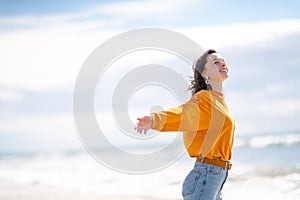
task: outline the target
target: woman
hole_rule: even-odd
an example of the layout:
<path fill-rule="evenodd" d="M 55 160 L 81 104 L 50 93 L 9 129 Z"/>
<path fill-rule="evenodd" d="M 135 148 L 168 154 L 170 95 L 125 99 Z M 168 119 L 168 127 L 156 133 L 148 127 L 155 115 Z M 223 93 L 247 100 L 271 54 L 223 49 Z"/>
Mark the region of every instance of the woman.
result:
<path fill-rule="evenodd" d="M 142 118 L 138 118 L 138 122 L 136 128 L 139 133 L 146 133 L 150 128 L 156 130 L 163 132 L 168 131 L 182 131 L 185 145 L 190 157 L 197 158 L 194 167 L 185 179 L 183 184 L 182 195 L 185 200 L 218 200 L 222 199 L 221 195 L 221 191 L 228 175 L 228 171 L 231 167 L 230 163 L 234 132 L 235 125 L 229 113 L 228 107 L 225 103 L 222 88 L 223 81 L 228 78 L 228 68 L 223 58 L 218 54 L 216 50 L 210 49 L 203 54 L 193 65 L 194 79 L 190 87 L 193 95 L 188 102 L 177 107 L 151 114 Z"/>

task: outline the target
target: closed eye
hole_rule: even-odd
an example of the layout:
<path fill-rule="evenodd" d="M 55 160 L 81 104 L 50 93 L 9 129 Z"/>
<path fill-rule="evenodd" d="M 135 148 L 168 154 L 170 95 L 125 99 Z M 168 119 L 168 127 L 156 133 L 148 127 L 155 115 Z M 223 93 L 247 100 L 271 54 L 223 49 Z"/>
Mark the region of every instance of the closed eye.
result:
<path fill-rule="evenodd" d="M 223 59 L 221 59 L 216 61 L 213 63 L 219 65 L 221 61 L 225 64 L 225 60 Z"/>

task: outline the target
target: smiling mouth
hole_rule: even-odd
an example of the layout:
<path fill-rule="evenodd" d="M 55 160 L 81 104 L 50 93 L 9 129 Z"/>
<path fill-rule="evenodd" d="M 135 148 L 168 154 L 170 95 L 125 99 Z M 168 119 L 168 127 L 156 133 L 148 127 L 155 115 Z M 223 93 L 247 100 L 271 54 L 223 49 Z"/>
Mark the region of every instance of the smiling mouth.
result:
<path fill-rule="evenodd" d="M 223 69 L 218 72 L 223 72 L 227 73 L 229 71 L 225 69 Z"/>

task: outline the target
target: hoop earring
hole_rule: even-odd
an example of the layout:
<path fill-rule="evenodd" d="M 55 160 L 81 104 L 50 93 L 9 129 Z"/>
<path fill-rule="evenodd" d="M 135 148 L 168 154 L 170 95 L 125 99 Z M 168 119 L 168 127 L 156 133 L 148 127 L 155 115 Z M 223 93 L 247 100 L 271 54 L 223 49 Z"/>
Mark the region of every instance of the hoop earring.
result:
<path fill-rule="evenodd" d="M 205 80 L 205 82 L 208 86 L 210 83 L 210 81 L 208 77 L 206 75 Z"/>

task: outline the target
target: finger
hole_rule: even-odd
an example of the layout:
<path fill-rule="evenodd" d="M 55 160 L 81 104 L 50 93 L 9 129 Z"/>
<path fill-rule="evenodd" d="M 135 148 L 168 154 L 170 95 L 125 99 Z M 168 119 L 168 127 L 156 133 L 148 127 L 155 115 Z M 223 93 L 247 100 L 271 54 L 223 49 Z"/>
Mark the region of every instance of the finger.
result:
<path fill-rule="evenodd" d="M 144 127 L 144 134 L 146 135 L 149 129 L 147 126 L 145 129 Z"/>
<path fill-rule="evenodd" d="M 143 120 L 143 118 L 137 118 L 138 122 L 139 121 Z"/>
<path fill-rule="evenodd" d="M 143 129 L 140 125 L 138 128 L 138 133 L 141 134 L 142 134 Z"/>
<path fill-rule="evenodd" d="M 140 126 L 138 124 L 136 127 L 136 130 L 139 134 L 140 128 Z"/>

